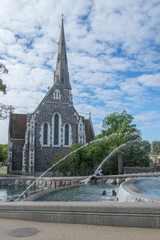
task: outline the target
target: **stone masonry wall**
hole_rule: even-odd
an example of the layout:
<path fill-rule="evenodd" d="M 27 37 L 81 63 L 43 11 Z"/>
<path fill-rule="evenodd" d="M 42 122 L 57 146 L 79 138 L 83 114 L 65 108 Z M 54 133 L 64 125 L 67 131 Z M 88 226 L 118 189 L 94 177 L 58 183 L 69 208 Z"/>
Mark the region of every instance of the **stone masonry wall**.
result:
<path fill-rule="evenodd" d="M 69 123 L 71 125 L 72 131 L 71 133 L 72 143 L 76 143 L 78 139 L 78 126 L 77 115 L 75 110 L 73 106 L 66 96 L 61 93 L 62 97 L 61 100 L 57 100 L 53 99 L 53 95 L 54 87 L 53 89 L 49 94 L 41 103 L 37 109 L 37 111 L 35 114 L 36 127 L 35 130 L 35 172 L 42 172 L 46 170 L 53 165 L 53 158 L 55 154 L 60 153 L 66 152 L 68 148 L 62 146 L 56 147 L 52 146 L 52 142 L 53 138 L 52 134 L 53 132 L 53 128 L 52 124 L 53 114 L 57 112 L 61 115 L 62 122 L 61 129 L 62 129 L 65 123 Z M 51 146 L 46 147 L 42 146 L 41 145 L 40 136 L 41 138 L 41 129 L 44 122 L 48 122 L 49 123 L 51 128 L 50 131 Z"/>
<path fill-rule="evenodd" d="M 24 143 L 24 140 L 11 140 L 13 144 L 12 153 L 13 151 L 12 158 L 12 170 L 21 171 L 22 169 L 22 151 Z"/>
<path fill-rule="evenodd" d="M 63 148 L 65 147 L 57 148 L 53 147 L 49 148 L 48 147 L 44 147 L 40 150 L 36 150 L 35 159 L 35 172 L 41 172 L 45 171 L 53 165 L 54 159 L 54 155 L 59 153 L 63 153 L 65 154 L 66 152 L 66 155 L 69 148 Z"/>

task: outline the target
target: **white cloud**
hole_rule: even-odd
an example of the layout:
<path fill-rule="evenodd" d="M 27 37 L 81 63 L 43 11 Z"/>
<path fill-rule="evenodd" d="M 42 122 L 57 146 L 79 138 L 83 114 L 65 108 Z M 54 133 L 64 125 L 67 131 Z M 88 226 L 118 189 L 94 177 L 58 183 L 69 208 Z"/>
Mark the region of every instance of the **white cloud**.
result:
<path fill-rule="evenodd" d="M 4 144 L 8 143 L 8 120 L 2 120 L 4 121 L 0 121 L 0 144 Z"/>
<path fill-rule="evenodd" d="M 12 31 L 5 29 L 0 29 L 0 36 L 1 42 L 2 42 L 6 45 L 15 43 L 16 40 L 15 37 L 14 33 Z"/>
<path fill-rule="evenodd" d="M 2 76 L 4 81 L 7 85 L 7 95 L 0 94 L 0 102 L 7 104 L 13 104 L 16 108 L 15 112 L 32 112 L 36 107 L 44 96 L 48 86 L 53 85 L 53 71 L 55 68 L 57 48 L 61 22 L 61 14 L 64 14 L 66 40 L 67 44 L 69 70 L 70 74 L 70 80 L 72 85 L 75 107 L 80 114 L 87 116 L 91 111 L 97 134 L 100 131 L 103 119 L 109 113 L 126 109 L 129 113 L 134 115 L 137 120 L 151 127 L 156 125 L 159 131 L 158 121 L 160 102 L 159 92 L 160 82 L 160 73 L 159 68 L 160 56 L 159 52 L 160 46 L 160 5 L 159 0 L 146 1 L 144 0 L 84 0 L 86 1 L 78 0 L 29 0 L 1 0 L 0 17 L 0 62 L 4 63 L 9 70 L 9 74 Z M 0 130 L 0 139 L 6 138 L 6 130 L 5 133 Z M 7 125 L 4 128 L 2 121 L 0 123 L 0 129 L 4 129 Z M 156 136 L 153 130 L 153 137 Z"/>
<path fill-rule="evenodd" d="M 142 84 L 146 87 L 160 88 L 160 73 L 156 74 L 154 74 L 146 75 L 146 74 L 139 77 L 138 78 L 138 82 Z"/>
<path fill-rule="evenodd" d="M 144 94 L 146 90 L 144 86 L 142 86 L 138 83 L 136 79 L 130 78 L 132 79 L 128 79 L 120 84 L 120 88 L 129 95 L 139 95 Z"/>
<path fill-rule="evenodd" d="M 160 119 L 160 113 L 159 113 L 156 111 L 149 111 L 141 114 L 139 114 L 135 116 L 137 120 L 143 122 L 152 120 L 157 119 L 157 120 Z"/>

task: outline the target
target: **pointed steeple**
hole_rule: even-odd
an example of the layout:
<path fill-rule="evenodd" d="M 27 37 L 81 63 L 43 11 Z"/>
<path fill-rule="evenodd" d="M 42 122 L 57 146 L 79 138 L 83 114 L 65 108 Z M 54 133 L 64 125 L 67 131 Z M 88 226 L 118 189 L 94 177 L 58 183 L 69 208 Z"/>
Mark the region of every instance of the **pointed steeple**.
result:
<path fill-rule="evenodd" d="M 63 18 L 63 14 L 62 17 L 62 21 L 60 34 L 60 38 L 58 44 L 58 52 L 57 56 L 56 69 L 54 75 L 54 83 L 60 85 L 63 89 L 70 90 L 71 90 L 71 87 L 69 79 L 68 65 L 67 60 L 66 46 L 65 39 L 64 29 Z"/>

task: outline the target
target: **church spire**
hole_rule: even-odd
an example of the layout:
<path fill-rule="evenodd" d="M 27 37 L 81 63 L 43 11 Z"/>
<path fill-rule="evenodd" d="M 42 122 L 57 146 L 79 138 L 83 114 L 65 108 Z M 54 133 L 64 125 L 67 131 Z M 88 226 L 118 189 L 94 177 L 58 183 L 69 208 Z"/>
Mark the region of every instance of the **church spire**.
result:
<path fill-rule="evenodd" d="M 56 68 L 54 76 L 54 83 L 60 85 L 63 89 L 70 90 L 71 90 L 71 87 L 69 79 L 68 65 L 67 60 L 66 47 L 65 38 L 64 29 L 63 18 L 63 14 L 62 17 L 62 22 L 61 27 L 60 36 L 58 44 L 58 52 L 57 57 Z"/>

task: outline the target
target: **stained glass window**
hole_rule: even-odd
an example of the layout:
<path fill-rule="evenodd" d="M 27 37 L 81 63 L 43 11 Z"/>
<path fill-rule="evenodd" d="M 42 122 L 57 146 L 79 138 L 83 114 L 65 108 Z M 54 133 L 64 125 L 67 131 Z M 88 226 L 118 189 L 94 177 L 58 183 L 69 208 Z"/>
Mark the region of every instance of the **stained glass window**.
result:
<path fill-rule="evenodd" d="M 65 145 L 69 145 L 69 124 L 66 124 L 65 127 Z"/>
<path fill-rule="evenodd" d="M 58 145 L 59 143 L 59 118 L 58 114 L 55 114 L 54 119 L 54 145 Z"/>
<path fill-rule="evenodd" d="M 43 144 L 46 145 L 48 144 L 48 124 L 46 123 L 44 123 L 43 130 Z"/>

